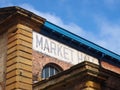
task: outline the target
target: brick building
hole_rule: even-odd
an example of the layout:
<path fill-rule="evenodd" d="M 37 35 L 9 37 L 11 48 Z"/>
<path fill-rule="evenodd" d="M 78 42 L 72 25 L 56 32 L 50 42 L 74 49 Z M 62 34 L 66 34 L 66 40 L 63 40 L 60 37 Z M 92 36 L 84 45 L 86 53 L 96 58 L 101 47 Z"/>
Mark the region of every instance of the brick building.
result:
<path fill-rule="evenodd" d="M 19 7 L 8 7 L 4 8 L 0 8 L 0 68 L 0 90 L 120 90 L 120 55 L 118 55 L 93 43 L 66 30 L 49 22 L 44 18 L 38 16 L 31 12 Z"/>

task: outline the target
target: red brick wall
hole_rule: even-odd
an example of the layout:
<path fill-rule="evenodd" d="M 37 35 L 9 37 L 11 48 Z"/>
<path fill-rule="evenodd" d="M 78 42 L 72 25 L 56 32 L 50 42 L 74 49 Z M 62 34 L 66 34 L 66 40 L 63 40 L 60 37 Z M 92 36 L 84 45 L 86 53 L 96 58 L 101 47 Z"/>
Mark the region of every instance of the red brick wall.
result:
<path fill-rule="evenodd" d="M 104 61 L 101 61 L 101 63 L 102 67 L 106 69 L 114 72 L 120 74 L 120 68 L 116 66 L 114 66 Z"/>
<path fill-rule="evenodd" d="M 35 81 L 39 79 L 41 79 L 41 73 L 44 66 L 49 63 L 53 63 L 58 65 L 59 66 L 64 70 L 65 70 L 69 68 L 73 65 L 72 64 L 62 61 L 52 57 L 46 55 L 33 50 L 33 80 Z"/>
<path fill-rule="evenodd" d="M 0 90 L 4 90 L 3 89 L 5 85 L 5 71 L 6 65 L 5 67 L 6 63 L 6 59 L 7 55 L 6 57 L 7 53 L 7 33 L 3 33 L 5 34 L 0 35 Z"/>

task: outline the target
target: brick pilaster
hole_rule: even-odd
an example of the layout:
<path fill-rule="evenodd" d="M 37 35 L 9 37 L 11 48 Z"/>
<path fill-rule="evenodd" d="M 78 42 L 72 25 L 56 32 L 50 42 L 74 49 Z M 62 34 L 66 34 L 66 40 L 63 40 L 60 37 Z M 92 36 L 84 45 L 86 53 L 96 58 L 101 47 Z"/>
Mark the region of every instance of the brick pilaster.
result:
<path fill-rule="evenodd" d="M 8 48 L 7 53 L 7 61 L 6 65 L 7 63 L 6 74 L 6 90 L 11 90 L 15 89 L 24 90 L 32 90 L 32 29 L 28 27 L 21 24 L 18 24 L 14 26 L 8 30 L 8 39 L 7 50 Z"/>

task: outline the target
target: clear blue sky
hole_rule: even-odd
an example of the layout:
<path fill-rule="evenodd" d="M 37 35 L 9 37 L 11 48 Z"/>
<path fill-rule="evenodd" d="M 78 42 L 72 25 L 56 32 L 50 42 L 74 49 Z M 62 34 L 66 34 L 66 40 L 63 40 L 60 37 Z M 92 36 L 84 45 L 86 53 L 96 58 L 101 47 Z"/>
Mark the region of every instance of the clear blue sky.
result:
<path fill-rule="evenodd" d="M 62 27 L 82 37 L 86 38 L 86 39 L 95 43 L 116 53 L 120 54 L 120 0 L 0 0 L 0 7 L 13 6 L 18 6 L 22 7 L 39 15 L 45 18 L 49 21 Z"/>

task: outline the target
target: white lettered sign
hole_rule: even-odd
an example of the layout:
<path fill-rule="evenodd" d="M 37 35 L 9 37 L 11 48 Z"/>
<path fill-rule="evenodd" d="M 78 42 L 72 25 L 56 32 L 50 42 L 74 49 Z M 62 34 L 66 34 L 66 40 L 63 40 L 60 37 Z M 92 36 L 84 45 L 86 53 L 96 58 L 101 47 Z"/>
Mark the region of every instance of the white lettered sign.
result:
<path fill-rule="evenodd" d="M 86 61 L 92 62 L 96 64 L 99 64 L 98 61 L 99 60 L 91 56 L 81 52 L 68 46 L 56 41 L 45 36 L 35 32 L 33 32 L 33 49 L 37 51 L 45 54 L 58 59 L 72 64 L 77 64 L 81 62 Z"/>

